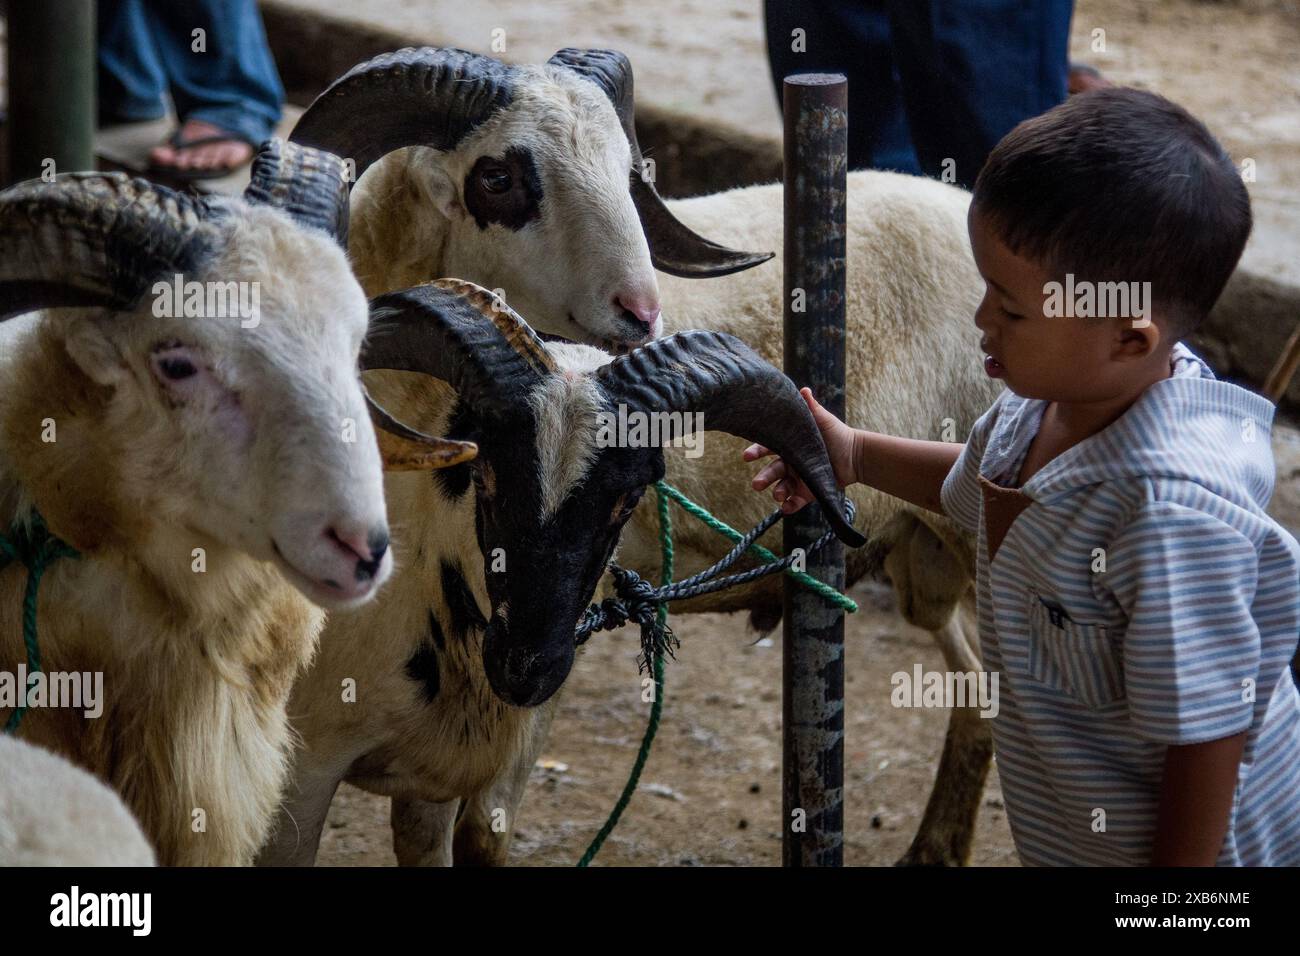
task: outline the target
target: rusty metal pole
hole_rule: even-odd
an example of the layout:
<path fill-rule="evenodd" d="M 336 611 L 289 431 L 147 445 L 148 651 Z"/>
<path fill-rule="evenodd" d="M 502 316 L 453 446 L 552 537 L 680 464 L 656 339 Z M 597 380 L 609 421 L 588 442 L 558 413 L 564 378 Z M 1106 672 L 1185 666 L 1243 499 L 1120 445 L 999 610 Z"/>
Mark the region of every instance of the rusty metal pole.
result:
<path fill-rule="evenodd" d="M 8 4 L 7 30 L 9 113 L 9 181 L 14 182 L 48 174 L 95 169 L 93 143 L 95 126 L 96 4 L 90 0 L 33 0 Z"/>
<path fill-rule="evenodd" d="M 845 407 L 845 280 L 847 156 L 847 81 L 843 74 L 798 74 L 784 79 L 784 371 L 798 386 L 810 386 L 821 404 L 842 418 Z M 843 861 L 844 687 L 843 611 L 786 577 L 783 596 L 783 862 L 785 866 L 841 866 Z M 785 553 L 807 548 L 829 529 L 815 505 L 784 520 Z M 845 580 L 843 546 L 836 540 L 808 558 L 807 573 L 840 590 Z"/>

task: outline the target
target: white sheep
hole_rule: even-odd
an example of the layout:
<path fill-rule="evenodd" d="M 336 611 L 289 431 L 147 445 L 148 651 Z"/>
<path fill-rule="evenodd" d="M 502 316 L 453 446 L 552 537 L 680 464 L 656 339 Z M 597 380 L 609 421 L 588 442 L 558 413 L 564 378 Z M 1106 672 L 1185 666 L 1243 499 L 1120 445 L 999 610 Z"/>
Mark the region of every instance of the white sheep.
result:
<path fill-rule="evenodd" d="M 561 51 L 545 66 L 513 67 L 459 50 L 402 50 L 359 65 L 330 87 L 305 114 L 292 137 L 351 158 L 361 176 L 353 193 L 350 251 L 359 279 L 371 294 L 452 273 L 500 290 L 539 330 L 622 351 L 666 330 L 702 328 L 731 332 L 779 367 L 783 292 L 779 260 L 739 274 L 729 274 L 764 261 L 768 255 L 730 252 L 686 227 L 746 249 L 779 250 L 783 233 L 781 187 L 755 187 L 664 204 L 645 180 L 633 124 L 631 69 L 625 57 L 609 51 Z M 929 180 L 877 172 L 855 172 L 848 179 L 847 419 L 854 425 L 910 437 L 961 439 L 999 390 L 982 370 L 972 315 L 983 291 L 966 236 L 967 192 Z M 951 670 L 978 667 L 970 590 L 973 542 L 946 519 L 857 486 L 851 493 L 870 545 L 847 554 L 848 581 L 886 569 L 905 618 L 933 633 Z M 972 709 L 956 709 L 952 716 L 939 777 L 908 862 L 955 863 L 966 860 L 992 744 L 986 725 Z M 669 451 L 667 479 L 735 528 L 752 527 L 771 505 L 752 491 L 737 441 L 716 436 L 700 460 Z M 675 606 L 679 610 L 750 610 L 755 627 L 770 630 L 780 617 L 779 581 L 770 579 Z M 622 562 L 646 576 L 658 574 L 658 518 L 645 508 L 636 511 L 623 536 Z M 706 567 L 725 549 L 713 531 L 684 522 L 678 529 L 677 562 L 682 576 Z M 511 782 L 526 778 L 527 747 L 516 762 L 501 763 L 497 793 L 459 791 L 468 805 L 506 806 Z M 445 808 L 414 806 L 403 818 L 424 821 L 449 818 Z M 451 839 L 431 825 L 431 846 Z M 651 263 L 672 274 L 657 280 Z M 468 842 L 497 839 L 488 831 Z M 707 284 L 687 278 L 722 276 Z"/>
<path fill-rule="evenodd" d="M 244 864 L 261 843 L 280 793 L 291 745 L 285 707 L 293 680 L 314 651 L 323 606 L 348 607 L 369 600 L 391 571 L 380 459 L 355 364 L 368 321 L 368 306 L 337 241 L 347 211 L 342 164 L 330 155 L 272 141 L 259 154 L 246 199 L 198 199 L 115 174 L 73 174 L 52 184 L 29 182 L 0 194 L 0 317 L 50 309 L 0 324 L 0 530 L 17 535 L 40 515 L 53 533 L 82 553 L 49 566 L 39 589 L 39 644 L 46 672 L 102 673 L 105 702 L 97 719 L 70 708 L 31 707 L 21 722 L 21 737 L 67 756 L 114 787 L 140 822 L 164 864 Z M 12 668 L 25 660 L 21 614 L 26 570 L 16 561 L 0 574 L 0 658 Z M 251 309 L 201 308 L 204 292 L 233 296 Z M 201 317 L 172 299 L 177 284 L 191 302 Z"/>
<path fill-rule="evenodd" d="M 408 422 L 477 443 L 474 462 L 427 477 L 390 474 L 386 487 L 397 546 L 406 559 L 378 600 L 360 609 L 330 613 L 317 658 L 295 688 L 290 710 L 302 741 L 275 835 L 258 859 L 267 864 L 311 863 L 334 791 L 342 780 L 393 798 L 394 844 L 401 862 L 450 862 L 459 797 L 470 794 L 455 847 L 459 862 L 502 862 L 508 843 L 514 809 L 551 716 L 550 700 L 573 666 L 576 623 L 587 606 L 625 523 L 647 486 L 663 475 L 662 433 L 641 443 L 604 443 L 600 415 L 676 412 L 663 423 L 679 428 L 683 413 L 701 413 L 705 427 L 763 440 L 779 447 L 836 515 L 842 506 L 819 433 L 789 380 L 733 337 L 705 331 L 682 332 L 615 359 L 589 346 L 540 342 L 526 324 L 480 287 L 450 280 L 378 297 L 363 362 L 371 388 Z M 409 373 L 420 371 L 448 383 L 433 386 Z M 841 517 L 836 526 L 845 537 L 860 542 Z"/>
<path fill-rule="evenodd" d="M 116 794 L 95 777 L 56 755 L 7 735 L 0 735 L 0 866 L 154 866 L 154 854 L 139 825 Z"/>

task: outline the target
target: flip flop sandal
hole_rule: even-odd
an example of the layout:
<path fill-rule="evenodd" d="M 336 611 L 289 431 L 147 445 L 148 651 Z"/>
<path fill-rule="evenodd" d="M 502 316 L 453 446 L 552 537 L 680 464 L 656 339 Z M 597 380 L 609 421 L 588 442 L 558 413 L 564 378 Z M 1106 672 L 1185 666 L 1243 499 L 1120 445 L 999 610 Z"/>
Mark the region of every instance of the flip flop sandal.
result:
<path fill-rule="evenodd" d="M 232 132 L 226 132 L 188 139 L 183 138 L 179 127 L 167 139 L 167 144 L 178 151 L 215 143 L 236 142 L 246 143 L 251 149 L 250 156 L 237 164 L 204 168 L 180 168 L 172 165 L 150 162 L 149 172 L 181 182 L 197 181 L 221 178 L 250 163 L 256 154 L 258 144 L 243 136 Z"/>

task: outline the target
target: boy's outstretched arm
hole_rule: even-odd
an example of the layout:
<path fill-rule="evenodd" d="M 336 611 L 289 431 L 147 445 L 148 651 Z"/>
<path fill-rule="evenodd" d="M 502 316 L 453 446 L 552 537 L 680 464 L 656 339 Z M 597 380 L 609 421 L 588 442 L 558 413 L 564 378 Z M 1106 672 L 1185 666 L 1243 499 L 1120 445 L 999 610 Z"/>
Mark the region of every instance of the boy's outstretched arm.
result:
<path fill-rule="evenodd" d="M 1246 732 L 1230 737 L 1203 743 L 1168 747 L 1164 766 L 1151 866 L 1214 866 L 1226 836 L 1239 767 L 1246 740 Z"/>
<path fill-rule="evenodd" d="M 941 487 L 965 445 L 956 443 L 907 439 L 851 428 L 817 403 L 808 387 L 800 390 L 821 431 L 840 487 L 860 482 L 934 512 L 943 513 L 940 498 Z M 797 476 L 787 471 L 785 463 L 778 458 L 759 471 L 751 484 L 756 491 L 772 486 L 773 498 L 780 503 L 784 512 L 791 513 L 812 502 L 813 496 Z M 744 453 L 744 460 L 751 461 L 773 454 L 768 448 L 752 444 Z"/>

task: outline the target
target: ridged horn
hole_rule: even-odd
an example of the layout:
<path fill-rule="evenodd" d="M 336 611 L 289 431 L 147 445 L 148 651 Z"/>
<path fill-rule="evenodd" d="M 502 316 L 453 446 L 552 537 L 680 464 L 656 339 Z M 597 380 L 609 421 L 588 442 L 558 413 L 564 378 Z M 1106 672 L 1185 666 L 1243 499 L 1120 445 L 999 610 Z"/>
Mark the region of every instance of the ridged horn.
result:
<path fill-rule="evenodd" d="M 565 48 L 558 51 L 548 62 L 568 69 L 599 86 L 613 104 L 631 148 L 633 164 L 630 189 L 648 243 L 655 268 L 672 275 L 688 278 L 706 278 L 726 275 L 756 266 L 772 258 L 774 253 L 753 253 L 731 250 L 699 235 L 677 219 L 666 206 L 653 185 L 642 176 L 642 157 L 636 135 L 634 117 L 633 77 L 630 62 L 624 53 L 609 50 Z"/>
<path fill-rule="evenodd" d="M 290 137 L 291 141 L 323 149 L 355 162 L 354 180 L 385 154 L 406 146 L 423 145 L 442 150 L 450 149 L 496 111 L 508 105 L 512 100 L 514 70 L 496 59 L 452 48 L 422 47 L 388 52 L 355 66 L 320 94 L 298 121 Z"/>
<path fill-rule="evenodd" d="M 347 239 L 350 182 L 345 165 L 339 157 L 327 151 L 273 138 L 262 144 L 251 167 L 250 182 L 243 195 L 247 202 L 274 206 L 283 210 L 302 226 L 323 230 L 346 249 Z"/>
<path fill-rule="evenodd" d="M 781 455 L 813 493 L 822 508 L 823 517 L 843 543 L 857 548 L 867 541 L 844 517 L 844 504 L 820 431 L 792 381 L 734 336 L 709 330 L 690 330 L 660 339 L 620 356 L 598 369 L 595 375 L 613 401 L 644 412 L 701 412 L 704 429 L 721 431 L 762 444 Z"/>
<path fill-rule="evenodd" d="M 465 403 L 486 414 L 511 415 L 520 408 L 519 400 L 541 377 L 558 369 L 532 328 L 490 291 L 461 279 L 446 279 L 378 296 L 371 301 L 371 327 L 361 354 L 362 369 L 391 369 L 419 372 L 447 381 Z"/>
<path fill-rule="evenodd" d="M 302 226 L 323 230 L 346 249 L 348 228 L 350 176 L 343 160 L 333 153 L 322 149 L 272 138 L 262 145 L 252 167 L 249 185 L 244 194 L 245 201 L 275 206 L 283 210 Z M 477 448 L 474 444 L 429 436 L 398 421 L 370 396 L 363 386 L 367 408 L 373 424 L 380 430 L 377 439 L 386 470 L 428 470 L 448 467 L 476 457 Z"/>
<path fill-rule="evenodd" d="M 42 308 L 96 306 L 125 311 L 135 306 L 157 278 L 194 271 L 221 243 L 222 229 L 208 221 L 213 211 L 204 200 L 119 173 L 72 173 L 58 177 L 53 183 L 30 180 L 0 193 L 0 320 Z"/>
<path fill-rule="evenodd" d="M 475 458 L 478 450 L 476 443 L 428 436 L 398 421 L 370 396 L 363 386 L 363 391 L 370 416 L 377 429 L 376 436 L 385 471 L 434 470 L 453 466 Z"/>

